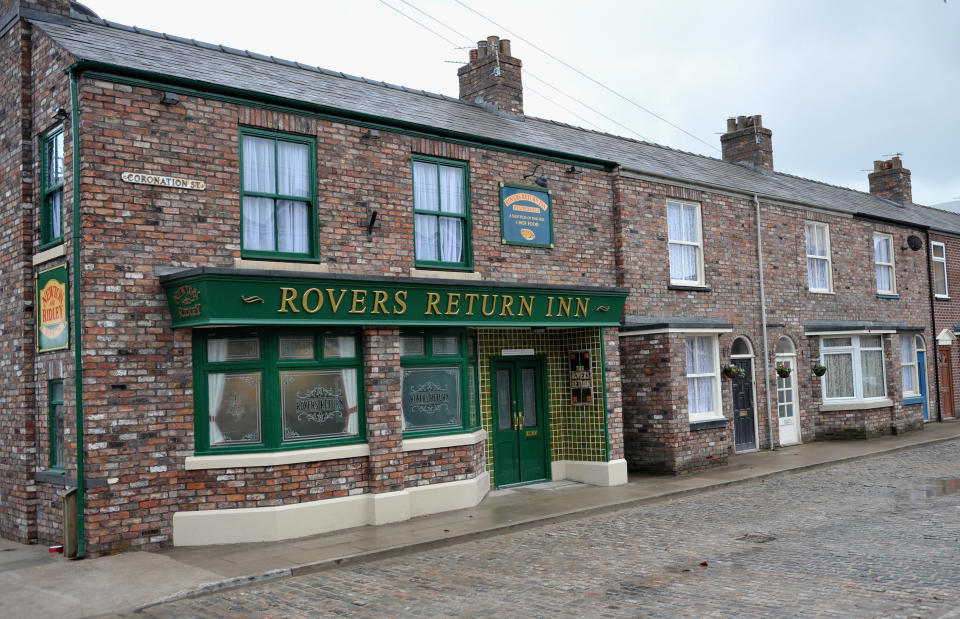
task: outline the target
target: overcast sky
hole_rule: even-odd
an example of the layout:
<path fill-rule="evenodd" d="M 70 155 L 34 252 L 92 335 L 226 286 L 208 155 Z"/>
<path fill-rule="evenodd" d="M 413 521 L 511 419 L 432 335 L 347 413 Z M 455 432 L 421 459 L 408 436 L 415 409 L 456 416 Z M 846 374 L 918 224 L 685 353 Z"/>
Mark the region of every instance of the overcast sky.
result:
<path fill-rule="evenodd" d="M 672 0 L 652 1 L 574 0 L 373 0 L 327 1 L 165 0 L 157 2 L 122 0 L 81 0 L 104 19 L 257 52 L 361 76 L 457 97 L 457 66 L 466 62 L 469 47 L 491 34 L 511 39 L 513 55 L 523 60 L 525 114 L 647 140 L 673 148 L 719 158 L 719 137 L 729 116 L 763 114 L 763 125 L 773 130 L 775 170 L 865 191 L 872 162 L 899 153 L 912 173 L 914 202 L 931 205 L 960 199 L 960 0 Z M 537 50 L 538 46 L 629 100 L 624 100 Z M 637 107 L 647 108 L 703 141 L 698 141 Z M 559 93 L 563 92 L 617 121 L 612 122 Z M 396 11 L 402 11 L 450 40 L 429 32 Z"/>

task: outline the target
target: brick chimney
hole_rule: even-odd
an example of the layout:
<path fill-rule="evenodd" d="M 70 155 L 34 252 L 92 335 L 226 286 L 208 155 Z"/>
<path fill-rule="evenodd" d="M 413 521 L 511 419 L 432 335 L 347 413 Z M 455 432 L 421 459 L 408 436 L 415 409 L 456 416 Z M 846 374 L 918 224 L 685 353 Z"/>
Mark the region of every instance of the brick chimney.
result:
<path fill-rule="evenodd" d="M 70 14 L 71 2 L 68 0 L 0 0 L 0 20 L 5 21 L 15 15 L 26 18 L 37 18 L 42 14 L 53 15 L 67 18 Z M 5 23 L 0 23 L 1 27 Z"/>
<path fill-rule="evenodd" d="M 492 35 L 484 41 L 479 41 L 476 49 L 470 49 L 469 63 L 458 70 L 459 84 L 459 98 L 464 101 L 484 105 L 504 114 L 523 116 L 523 104 L 521 74 L 522 61 L 510 55 L 510 41 Z"/>
<path fill-rule="evenodd" d="M 722 154 L 722 160 L 733 163 L 743 163 L 756 169 L 773 170 L 772 147 L 772 131 L 763 127 L 761 115 L 741 116 L 727 119 L 727 132 L 721 136 Z"/>
<path fill-rule="evenodd" d="M 910 170 L 903 168 L 901 160 L 897 155 L 890 160 L 874 162 L 874 172 L 868 174 L 870 194 L 883 197 L 903 203 L 912 203 L 912 195 L 911 174 Z"/>

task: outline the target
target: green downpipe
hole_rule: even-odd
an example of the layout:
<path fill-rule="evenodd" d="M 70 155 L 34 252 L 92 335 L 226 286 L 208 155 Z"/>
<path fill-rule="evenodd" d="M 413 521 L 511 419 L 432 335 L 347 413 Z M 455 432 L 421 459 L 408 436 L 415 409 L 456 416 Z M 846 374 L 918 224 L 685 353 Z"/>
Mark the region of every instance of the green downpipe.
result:
<path fill-rule="evenodd" d="M 611 462 L 609 431 L 609 413 L 607 401 L 606 357 L 605 352 L 605 328 L 599 327 L 601 339 L 601 359 L 600 357 L 603 397 L 603 411 L 604 428 L 605 450 L 607 462 Z"/>
<path fill-rule="evenodd" d="M 72 271 L 74 323 L 75 386 L 76 444 L 77 474 L 77 560 L 85 557 L 85 523 L 84 519 L 85 503 L 84 434 L 83 411 L 83 386 L 82 343 L 81 278 L 82 274 L 80 244 L 81 240 L 80 185 L 79 95 L 76 72 L 69 70 L 71 101 L 72 161 L 73 189 L 73 229 L 72 234 L 73 266 Z"/>

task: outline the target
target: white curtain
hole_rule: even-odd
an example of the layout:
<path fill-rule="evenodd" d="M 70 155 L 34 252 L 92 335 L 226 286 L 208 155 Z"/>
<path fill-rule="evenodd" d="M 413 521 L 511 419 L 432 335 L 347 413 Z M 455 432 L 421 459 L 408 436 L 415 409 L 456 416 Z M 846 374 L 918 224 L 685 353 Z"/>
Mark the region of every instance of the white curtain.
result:
<path fill-rule="evenodd" d="M 243 136 L 243 187 L 245 191 L 272 193 L 276 192 L 274 141 L 252 136 Z M 245 197 L 243 201 L 243 246 L 248 249 L 272 251 L 276 249 L 274 233 L 274 203 L 270 198 Z"/>
<path fill-rule="evenodd" d="M 692 243 L 697 243 L 697 231 L 696 208 L 678 204 L 668 204 L 668 235 L 669 241 L 678 241 Z M 698 281 L 698 265 L 697 246 L 691 245 L 669 243 L 671 280 Z"/>
<path fill-rule="evenodd" d="M 900 337 L 900 359 L 902 370 L 903 392 L 916 392 L 917 390 L 914 378 L 914 366 L 915 360 L 913 348 L 909 337 Z"/>
<path fill-rule="evenodd" d="M 861 366 L 863 382 L 863 398 L 882 397 L 885 395 L 885 387 L 883 381 L 882 352 L 879 350 L 866 350 L 861 352 Z"/>
<path fill-rule="evenodd" d="M 278 250 L 283 252 L 302 253 L 308 253 L 308 223 L 309 219 L 308 204 L 304 202 L 284 200 L 279 200 L 277 206 L 277 222 Z"/>
<path fill-rule="evenodd" d="M 208 415 L 210 419 L 209 424 L 209 446 L 221 444 L 225 441 L 215 419 L 222 403 L 226 375 L 222 373 L 212 373 L 208 375 Z M 227 353 L 227 339 L 210 339 L 207 343 L 209 360 L 225 360 Z"/>
<path fill-rule="evenodd" d="M 451 218 L 441 217 L 439 220 L 440 232 L 441 260 L 445 262 L 460 262 L 462 259 L 462 241 L 463 237 L 462 228 L 462 220 L 458 218 Z"/>
<path fill-rule="evenodd" d="M 445 166 L 439 166 L 440 212 L 449 213 L 464 214 L 464 209 L 462 187 L 463 174 L 460 168 Z M 461 218 L 440 217 L 439 221 L 440 233 L 441 260 L 447 262 L 460 262 L 462 258 L 463 241 L 462 222 Z"/>
<path fill-rule="evenodd" d="M 309 197 L 308 147 L 304 144 L 278 141 L 278 193 L 286 196 Z"/>
<path fill-rule="evenodd" d="M 827 279 L 827 261 L 815 258 L 808 258 L 808 280 L 809 288 L 815 290 L 822 290 L 828 288 Z"/>
<path fill-rule="evenodd" d="M 418 161 L 414 163 L 415 209 L 439 211 L 439 189 L 437 179 L 437 165 Z M 437 220 L 436 216 L 417 214 L 415 224 L 415 231 L 416 239 L 415 244 L 416 258 L 420 260 L 434 261 L 438 260 L 438 241 Z"/>
<path fill-rule="evenodd" d="M 852 353 L 845 353 L 824 355 L 824 365 L 828 369 L 824 379 L 826 383 L 826 398 L 854 398 Z"/>
<path fill-rule="evenodd" d="M 891 271 L 890 267 L 882 265 L 876 265 L 877 287 L 878 291 L 888 291 L 892 290 L 890 272 Z"/>
<path fill-rule="evenodd" d="M 875 262 L 888 264 L 892 261 L 890 254 L 890 240 L 885 237 L 874 237 Z M 877 285 L 877 289 L 881 291 L 888 291 L 892 290 L 891 282 L 892 276 L 891 268 L 885 265 L 877 264 L 876 267 Z"/>
<path fill-rule="evenodd" d="M 692 375 L 715 374 L 713 359 L 713 345 L 712 338 L 708 336 L 692 337 L 686 339 L 686 370 L 688 377 L 688 403 L 691 413 L 702 413 L 715 411 L 714 402 L 714 384 L 715 376 L 690 376 Z"/>
<path fill-rule="evenodd" d="M 271 251 L 275 250 L 273 217 L 274 211 L 274 202 L 271 198 L 245 197 L 243 201 L 243 246 L 248 249 Z"/>
<path fill-rule="evenodd" d="M 50 228 L 50 239 L 59 238 L 62 234 L 62 213 L 61 209 L 62 195 L 62 191 L 58 190 L 50 195 L 49 204 Z"/>
<path fill-rule="evenodd" d="M 357 386 L 357 374 L 356 369 L 343 369 L 341 372 L 341 377 L 344 387 L 346 405 L 349 417 L 346 432 L 351 435 L 355 435 L 358 433 Z M 344 358 L 353 358 L 356 354 L 355 338 L 348 336 L 341 336 L 336 338 L 337 342 L 337 352 L 339 357 Z"/>

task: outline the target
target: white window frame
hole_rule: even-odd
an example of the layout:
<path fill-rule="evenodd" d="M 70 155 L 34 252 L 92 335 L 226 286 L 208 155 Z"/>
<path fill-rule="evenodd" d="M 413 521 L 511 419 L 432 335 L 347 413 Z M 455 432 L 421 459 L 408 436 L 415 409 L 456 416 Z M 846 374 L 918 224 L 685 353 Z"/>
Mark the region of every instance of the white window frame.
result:
<path fill-rule="evenodd" d="M 936 292 L 936 277 L 933 278 L 934 284 L 935 298 L 949 298 L 949 293 L 947 277 L 947 266 L 946 259 L 945 244 L 941 242 L 931 241 L 931 260 L 934 264 L 934 269 L 942 269 L 944 286 L 943 294 Z M 934 253 L 936 248 L 940 248 L 942 252 L 942 256 L 938 258 Z"/>
<path fill-rule="evenodd" d="M 820 364 L 826 366 L 826 359 L 827 355 L 849 354 L 852 358 L 853 397 L 833 398 L 827 398 L 827 387 L 831 378 L 828 371 L 822 379 L 822 396 L 824 404 L 835 403 L 868 402 L 879 401 L 887 399 L 887 387 L 883 335 L 864 334 L 865 337 L 880 337 L 880 347 L 865 347 L 860 344 L 860 335 L 829 335 L 821 336 L 820 343 Z M 879 350 L 881 354 L 881 382 L 884 390 L 882 395 L 867 398 L 863 397 L 863 378 L 861 358 L 861 351 Z M 850 338 L 851 342 L 850 346 L 825 346 L 825 340 L 835 338 Z"/>
<path fill-rule="evenodd" d="M 885 290 L 880 288 L 880 282 L 878 278 L 876 280 L 877 294 L 884 295 L 896 295 L 896 278 L 894 248 L 893 239 L 892 235 L 888 234 L 875 232 L 873 236 L 873 240 L 875 271 L 875 278 L 876 276 L 876 267 L 890 268 L 890 290 Z M 881 239 L 885 240 L 889 247 L 889 254 L 890 262 L 881 262 L 877 259 L 876 242 Z"/>
<path fill-rule="evenodd" d="M 808 274 L 808 287 L 810 292 L 829 293 L 833 292 L 832 281 L 832 255 L 830 241 L 830 234 L 829 225 L 825 223 L 812 221 L 807 221 L 805 225 L 805 245 L 804 247 L 807 260 Z M 816 288 L 810 287 L 810 260 L 817 260 L 826 262 L 827 284 L 827 288 Z M 810 245 L 809 241 L 812 229 L 822 228 L 824 232 L 826 255 L 823 256 L 807 253 L 806 248 Z"/>
<path fill-rule="evenodd" d="M 904 397 L 918 397 L 921 395 L 919 389 L 918 361 L 914 335 L 900 335 L 900 348 L 899 355 L 901 367 L 901 375 Z M 907 381 L 905 379 L 907 372 L 912 374 L 912 383 L 915 389 L 911 391 L 907 391 L 905 386 Z M 909 360 L 904 362 L 904 347 L 905 343 L 909 349 Z"/>
<path fill-rule="evenodd" d="M 668 269 L 669 267 L 669 245 L 690 246 L 695 247 L 697 259 L 697 277 L 696 281 L 683 279 L 673 279 L 671 273 L 670 282 L 673 285 L 684 286 L 703 286 L 705 282 L 704 274 L 703 245 L 702 214 L 701 205 L 698 203 L 669 199 L 667 202 L 667 227 L 668 249 Z M 670 239 L 670 227 L 669 222 L 671 205 L 681 206 L 681 213 L 684 208 L 694 208 L 696 212 L 697 240 L 694 242 Z"/>
<path fill-rule="evenodd" d="M 715 410 L 703 412 L 693 412 L 693 403 L 688 401 L 688 415 L 690 423 L 724 419 L 722 397 L 721 399 L 719 372 L 719 355 L 718 336 L 714 334 L 691 333 L 684 336 L 685 350 L 687 340 L 701 338 L 709 339 L 712 350 L 713 372 L 706 373 L 690 374 L 685 373 L 687 391 L 689 395 L 689 379 L 698 378 L 711 378 L 714 406 Z M 684 365 L 686 369 L 686 358 Z"/>

